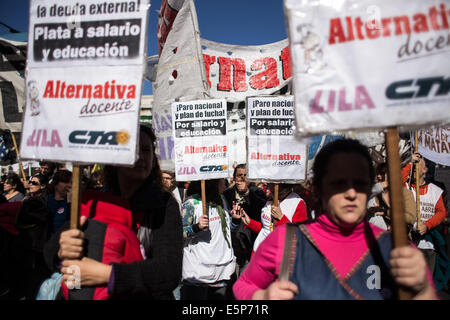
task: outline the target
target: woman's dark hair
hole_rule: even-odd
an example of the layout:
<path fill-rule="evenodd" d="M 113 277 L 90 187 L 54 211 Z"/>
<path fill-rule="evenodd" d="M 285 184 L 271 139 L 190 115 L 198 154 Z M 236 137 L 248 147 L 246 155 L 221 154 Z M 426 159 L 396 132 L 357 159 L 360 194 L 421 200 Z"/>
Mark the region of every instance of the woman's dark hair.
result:
<path fill-rule="evenodd" d="M 323 177 L 327 174 L 326 170 L 329 162 L 332 156 L 336 154 L 343 153 L 356 153 L 361 155 L 365 159 L 366 159 L 369 166 L 369 171 L 370 181 L 373 185 L 375 176 L 373 162 L 369 152 L 367 148 L 358 141 L 351 139 L 338 139 L 324 146 L 315 157 L 313 168 L 313 188 L 316 196 L 320 195 L 322 190 L 322 183 Z"/>
<path fill-rule="evenodd" d="M 15 173 L 10 173 L 6 179 L 6 183 L 10 184 L 12 186 L 16 185 L 15 190 L 20 192 L 23 194 L 25 194 L 26 193 L 25 188 L 19 176 Z"/>
<path fill-rule="evenodd" d="M 38 179 L 40 184 L 43 185 L 47 185 L 48 183 L 48 178 L 40 173 L 33 175 L 30 180 L 33 178 L 37 178 Z"/>
<path fill-rule="evenodd" d="M 375 170 L 375 172 L 377 176 L 379 175 L 383 177 L 382 179 L 384 179 L 381 181 L 384 181 L 385 175 L 386 174 L 388 173 L 388 168 L 387 163 L 383 162 L 379 164 L 378 164 Z"/>
<path fill-rule="evenodd" d="M 68 183 L 70 182 L 72 178 L 72 174 L 71 171 L 67 170 L 58 170 L 54 175 L 52 180 L 52 184 L 56 186 L 59 182 Z"/>
<path fill-rule="evenodd" d="M 144 133 L 149 136 L 152 142 L 153 160 L 154 161 L 152 170 L 147 180 L 153 181 L 157 184 L 162 187 L 162 174 L 158 159 L 156 157 L 157 139 L 152 129 L 146 126 L 142 125 L 140 127 L 140 132 Z M 104 185 L 109 189 L 115 194 L 120 195 L 120 191 L 119 184 L 118 180 L 117 167 L 110 165 L 106 165 L 104 168 Z"/>
<path fill-rule="evenodd" d="M 103 170 L 104 169 L 97 171 L 93 172 L 89 178 L 86 183 L 86 189 L 89 190 L 95 190 L 99 188 L 99 183 L 102 187 L 104 183 Z"/>
<path fill-rule="evenodd" d="M 219 182 L 223 179 L 214 179 L 210 180 L 205 180 L 205 186 L 206 202 L 211 202 L 215 203 L 219 205 L 222 205 L 221 196 L 219 193 Z M 200 180 L 198 181 L 192 181 L 189 185 L 189 187 L 186 193 L 187 197 L 191 196 L 196 195 L 201 198 L 201 182 Z"/>
<path fill-rule="evenodd" d="M 72 172 L 68 170 L 59 170 L 55 172 L 55 173 L 50 184 L 49 184 L 47 189 L 49 194 L 54 194 L 56 185 L 61 182 L 65 183 L 69 183 L 71 181 L 72 177 Z"/>

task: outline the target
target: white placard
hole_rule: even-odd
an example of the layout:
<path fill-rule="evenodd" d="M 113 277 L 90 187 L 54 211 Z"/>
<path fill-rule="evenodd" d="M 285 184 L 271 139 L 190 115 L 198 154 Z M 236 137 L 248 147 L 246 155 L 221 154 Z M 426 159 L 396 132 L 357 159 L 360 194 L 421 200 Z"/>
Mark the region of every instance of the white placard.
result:
<path fill-rule="evenodd" d="M 442 124 L 450 122 L 450 52 L 448 42 L 450 19 L 448 1 L 431 0 L 427 1 L 398 0 L 394 1 L 371 0 L 307 1 L 285 0 L 284 4 L 288 25 L 293 71 L 297 134 L 307 136 L 332 132 L 360 129 L 383 128 L 393 126 L 422 126 L 428 124 Z"/>
<path fill-rule="evenodd" d="M 421 155 L 430 160 L 436 163 L 446 166 L 450 166 L 450 127 L 441 127 L 437 128 L 434 128 L 418 130 L 418 151 Z"/>
<path fill-rule="evenodd" d="M 131 164 L 135 162 L 135 155 L 140 98 L 142 70 L 140 66 L 119 66 L 114 68 L 108 67 L 91 67 L 81 68 L 86 72 L 77 74 L 76 80 L 66 75 L 79 73 L 79 68 L 71 68 L 33 69 L 29 70 L 27 79 L 29 96 L 26 109 L 22 134 L 21 153 L 22 158 L 31 159 L 50 159 L 60 161 L 73 161 L 89 163 L 104 163 Z M 93 80 L 92 74 L 97 74 Z"/>
<path fill-rule="evenodd" d="M 284 182 L 292 182 L 305 180 L 306 176 L 307 151 L 307 146 L 303 143 L 295 138 L 294 134 L 295 130 L 293 127 L 294 121 L 294 105 L 293 96 L 270 96 L 265 97 L 249 97 L 247 100 L 247 108 L 248 164 L 248 178 L 254 180 L 262 180 Z"/>
<path fill-rule="evenodd" d="M 33 0 L 30 4 L 30 25 L 26 80 L 27 100 L 22 129 L 21 158 L 28 159 L 128 165 L 134 164 L 137 158 L 138 126 L 143 77 L 145 65 L 147 17 L 149 5 L 149 0 L 126 0 L 114 2 L 95 0 L 84 0 L 73 3 L 45 0 Z"/>
<path fill-rule="evenodd" d="M 28 67 L 34 68 L 43 67 L 51 67 L 101 65 L 120 65 L 141 64 L 145 62 L 147 17 L 149 4 L 149 0 L 123 0 L 112 2 L 101 0 L 79 0 L 72 2 L 53 0 L 31 0 L 30 5 L 30 22 L 28 48 Z"/>
<path fill-rule="evenodd" d="M 211 100 L 201 100 L 186 102 L 172 103 L 172 116 L 173 134 L 175 154 L 175 172 L 177 181 L 190 181 L 215 179 L 228 177 L 227 113 L 226 112 L 226 99 L 213 99 Z"/>

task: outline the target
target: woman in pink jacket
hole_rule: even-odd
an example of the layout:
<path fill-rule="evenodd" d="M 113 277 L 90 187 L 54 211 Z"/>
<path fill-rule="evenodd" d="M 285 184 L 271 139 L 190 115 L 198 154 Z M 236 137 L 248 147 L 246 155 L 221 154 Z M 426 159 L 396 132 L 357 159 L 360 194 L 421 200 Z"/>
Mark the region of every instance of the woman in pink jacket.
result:
<path fill-rule="evenodd" d="M 435 290 L 423 256 L 419 250 L 409 246 L 392 249 L 390 233 L 368 223 L 366 216 L 366 206 L 374 178 L 372 160 L 367 149 L 357 141 L 340 139 L 326 145 L 316 157 L 313 170 L 314 178 L 313 187 L 320 203 L 322 214 L 312 223 L 301 224 L 296 231 L 295 255 L 292 272 L 288 281 L 278 281 L 285 239 L 286 225 L 276 228 L 259 247 L 246 269 L 232 288 L 237 299 L 310 299 L 314 300 L 387 299 L 394 299 L 400 286 L 410 291 L 414 299 L 436 299 Z"/>

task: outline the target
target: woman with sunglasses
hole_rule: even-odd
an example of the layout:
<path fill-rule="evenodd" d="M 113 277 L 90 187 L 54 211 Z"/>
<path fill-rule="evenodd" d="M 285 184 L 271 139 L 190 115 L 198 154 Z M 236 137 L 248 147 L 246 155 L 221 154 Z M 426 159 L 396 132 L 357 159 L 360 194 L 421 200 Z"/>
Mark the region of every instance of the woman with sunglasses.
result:
<path fill-rule="evenodd" d="M 26 198 L 33 197 L 40 197 L 44 199 L 45 199 L 47 184 L 47 178 L 43 175 L 39 173 L 38 173 L 31 178 L 28 184 L 29 193 Z"/>

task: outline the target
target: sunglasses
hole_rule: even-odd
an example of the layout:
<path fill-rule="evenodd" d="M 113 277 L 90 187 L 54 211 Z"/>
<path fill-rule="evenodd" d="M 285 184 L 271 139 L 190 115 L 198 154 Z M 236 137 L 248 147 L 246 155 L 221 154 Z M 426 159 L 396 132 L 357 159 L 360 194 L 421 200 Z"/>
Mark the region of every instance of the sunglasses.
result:
<path fill-rule="evenodd" d="M 39 182 L 35 181 L 30 181 L 29 183 L 35 186 L 39 186 L 41 184 Z"/>

